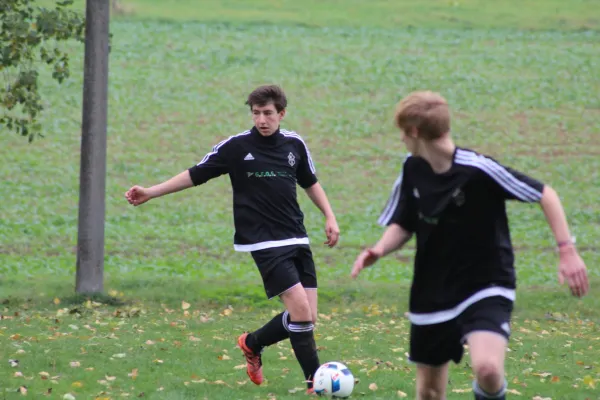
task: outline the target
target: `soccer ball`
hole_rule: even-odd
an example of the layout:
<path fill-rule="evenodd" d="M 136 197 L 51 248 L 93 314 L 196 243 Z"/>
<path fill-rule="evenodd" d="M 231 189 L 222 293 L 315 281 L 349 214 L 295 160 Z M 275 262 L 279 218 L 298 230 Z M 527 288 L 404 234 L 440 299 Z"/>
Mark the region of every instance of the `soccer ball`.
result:
<path fill-rule="evenodd" d="M 313 382 L 313 386 L 315 393 L 329 397 L 338 398 L 346 398 L 350 396 L 354 387 L 354 378 L 352 373 L 347 366 L 339 362 L 329 362 L 320 366 L 316 372 Z"/>

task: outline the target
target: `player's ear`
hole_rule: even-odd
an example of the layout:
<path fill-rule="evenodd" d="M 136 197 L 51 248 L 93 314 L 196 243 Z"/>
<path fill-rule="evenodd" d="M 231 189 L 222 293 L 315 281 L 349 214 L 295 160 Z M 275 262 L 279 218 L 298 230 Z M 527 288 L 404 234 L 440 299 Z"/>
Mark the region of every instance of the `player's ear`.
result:
<path fill-rule="evenodd" d="M 283 119 L 285 117 L 286 113 L 286 109 L 283 109 L 283 110 L 279 112 L 280 118 L 281 119 Z"/>
<path fill-rule="evenodd" d="M 411 138 L 415 138 L 414 139 L 418 138 L 418 131 L 416 127 L 412 126 L 410 127 L 408 127 L 405 131 L 405 135 Z"/>

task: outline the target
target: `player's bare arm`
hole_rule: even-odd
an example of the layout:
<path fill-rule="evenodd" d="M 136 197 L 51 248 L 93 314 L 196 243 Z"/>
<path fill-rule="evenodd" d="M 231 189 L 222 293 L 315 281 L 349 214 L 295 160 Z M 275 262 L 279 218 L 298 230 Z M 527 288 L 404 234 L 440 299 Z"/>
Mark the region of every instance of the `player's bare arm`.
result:
<path fill-rule="evenodd" d="M 135 206 L 143 204 L 149 200 L 186 189 L 193 186 L 189 171 L 186 170 L 166 181 L 148 188 L 136 185 L 129 189 L 125 194 L 125 196 L 129 203 Z"/>
<path fill-rule="evenodd" d="M 331 247 L 336 245 L 339 239 L 340 231 L 334 214 L 326 194 L 319 182 L 318 182 L 305 190 L 308 196 L 312 201 L 322 212 L 326 219 L 325 233 L 327 237 L 327 241 L 324 243 Z"/>
<path fill-rule="evenodd" d="M 562 284 L 566 280 L 571 290 L 572 294 L 578 297 L 584 296 L 587 292 L 589 288 L 586 266 L 579 255 L 575 246 L 572 240 L 565 214 L 560 200 L 555 190 L 545 185 L 540 203 L 548 223 L 553 233 L 556 240 L 559 253 L 559 282 Z"/>
<path fill-rule="evenodd" d="M 406 230 L 396 223 L 392 223 L 385 230 L 381 238 L 373 247 L 365 249 L 357 258 L 354 264 L 351 275 L 355 279 L 363 269 L 372 265 L 380 258 L 402 248 L 412 237 L 412 233 Z"/>

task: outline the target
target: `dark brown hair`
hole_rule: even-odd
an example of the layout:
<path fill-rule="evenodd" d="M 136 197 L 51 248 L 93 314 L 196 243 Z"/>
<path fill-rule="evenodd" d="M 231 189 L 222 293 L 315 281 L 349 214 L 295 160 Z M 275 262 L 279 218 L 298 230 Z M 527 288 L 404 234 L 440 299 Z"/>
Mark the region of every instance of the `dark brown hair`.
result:
<path fill-rule="evenodd" d="M 249 106 L 251 110 L 254 105 L 262 107 L 272 102 L 279 113 L 287 107 L 287 99 L 283 90 L 278 85 L 265 85 L 257 88 L 250 93 L 245 104 Z"/>

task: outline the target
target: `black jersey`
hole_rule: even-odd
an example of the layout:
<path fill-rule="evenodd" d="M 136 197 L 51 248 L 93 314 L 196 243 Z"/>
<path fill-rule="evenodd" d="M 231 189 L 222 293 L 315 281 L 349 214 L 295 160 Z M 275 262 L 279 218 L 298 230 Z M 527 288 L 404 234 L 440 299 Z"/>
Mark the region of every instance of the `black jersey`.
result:
<path fill-rule="evenodd" d="M 194 185 L 200 185 L 215 177 L 225 174 L 229 175 L 233 190 L 233 209 L 235 229 L 234 246 L 235 251 L 253 251 L 282 246 L 310 243 L 304 224 L 304 216 L 297 201 L 296 184 L 307 189 L 317 182 L 316 171 L 308 149 L 302 138 L 294 131 L 280 130 L 269 136 L 262 136 L 254 126 L 251 130 L 232 136 L 220 142 L 196 165 L 188 169 Z"/>
<path fill-rule="evenodd" d="M 542 183 L 510 168 L 504 166 L 491 158 L 468 149 L 456 148 L 452 166 L 446 173 L 436 174 L 423 158 L 408 155 L 404 163 L 402 173 L 395 183 L 392 194 L 379 219 L 381 225 L 395 223 L 407 230 L 416 234 L 416 253 L 414 261 L 414 276 L 411 290 L 410 309 L 412 322 L 435 323 L 452 318 L 469 305 L 481 298 L 498 295 L 513 299 L 516 285 L 513 254 L 505 201 L 537 202 L 541 200 L 543 189 Z"/>

